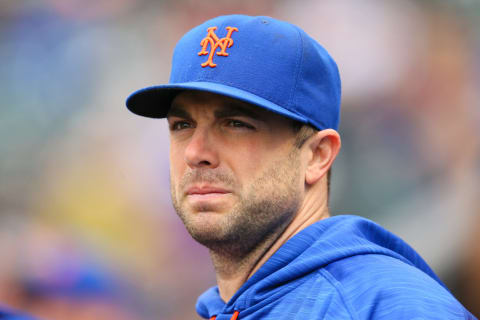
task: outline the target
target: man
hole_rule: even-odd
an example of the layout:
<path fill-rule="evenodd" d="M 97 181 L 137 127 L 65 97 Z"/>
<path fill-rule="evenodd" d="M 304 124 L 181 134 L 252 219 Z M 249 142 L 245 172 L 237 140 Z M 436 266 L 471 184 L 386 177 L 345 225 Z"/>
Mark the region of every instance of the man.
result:
<path fill-rule="evenodd" d="M 340 98 L 340 81 L 337 66 L 326 50 L 296 26 L 267 17 L 253 17 L 234 15 L 217 17 L 191 30 L 178 43 L 174 53 L 169 84 L 146 88 L 133 93 L 127 100 L 127 107 L 136 114 L 157 118 L 167 117 L 170 129 L 171 193 L 174 207 L 193 238 L 208 248 L 215 267 L 218 285 L 205 292 L 198 300 L 197 311 L 203 318 L 220 320 L 229 319 L 475 319 L 454 297 L 418 254 L 400 239 L 372 222 L 356 216 L 328 216 L 328 175 L 341 145 L 338 129 Z"/>

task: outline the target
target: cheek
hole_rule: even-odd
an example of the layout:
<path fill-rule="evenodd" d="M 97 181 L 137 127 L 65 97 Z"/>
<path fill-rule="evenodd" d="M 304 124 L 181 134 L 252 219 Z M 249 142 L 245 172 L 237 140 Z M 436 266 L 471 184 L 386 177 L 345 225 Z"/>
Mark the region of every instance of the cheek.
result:
<path fill-rule="evenodd" d="M 291 144 L 285 144 L 277 148 L 268 150 L 264 147 L 259 147 L 258 149 L 247 156 L 243 169 L 243 173 L 244 177 L 248 178 L 250 182 L 259 181 L 274 186 L 277 182 L 288 180 L 291 175 L 298 176 L 302 170 L 301 164 L 299 159 L 296 155 L 295 157 L 296 151 Z M 289 180 L 290 188 L 299 188 L 303 187 L 303 182 L 300 180 L 293 179 L 295 180 Z"/>
<path fill-rule="evenodd" d="M 270 157 L 268 152 L 265 152 L 265 148 L 260 147 L 255 143 L 242 147 L 237 145 L 235 148 L 230 147 L 225 153 L 228 154 L 224 158 L 227 164 L 234 173 L 239 182 L 244 185 L 248 185 L 251 180 L 255 180 L 258 175 L 260 175 L 264 167 L 268 165 L 271 161 Z"/>
<path fill-rule="evenodd" d="M 171 147 L 170 150 L 170 176 L 172 185 L 176 185 L 177 184 L 180 177 L 182 176 L 186 166 L 184 159 L 183 153 L 178 150 L 177 148 Z"/>

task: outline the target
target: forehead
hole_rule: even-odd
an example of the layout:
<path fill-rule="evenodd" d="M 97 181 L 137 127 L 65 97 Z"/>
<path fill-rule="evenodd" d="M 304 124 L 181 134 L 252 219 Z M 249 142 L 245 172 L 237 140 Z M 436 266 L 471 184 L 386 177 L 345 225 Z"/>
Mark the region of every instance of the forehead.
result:
<path fill-rule="evenodd" d="M 180 110 L 181 113 L 188 112 L 192 112 L 196 109 L 209 109 L 213 111 L 225 111 L 225 116 L 244 115 L 252 118 L 277 120 L 283 122 L 291 122 L 292 120 L 255 105 L 236 99 L 214 93 L 195 90 L 179 92 L 173 100 L 169 111 L 167 117 L 173 115 L 177 115 Z"/>

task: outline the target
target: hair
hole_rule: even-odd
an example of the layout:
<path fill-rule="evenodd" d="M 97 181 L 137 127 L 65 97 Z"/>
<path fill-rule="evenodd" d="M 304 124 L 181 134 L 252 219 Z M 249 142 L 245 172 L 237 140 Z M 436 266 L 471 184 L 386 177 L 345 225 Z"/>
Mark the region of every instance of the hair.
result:
<path fill-rule="evenodd" d="M 299 149 L 304 145 L 307 140 L 319 131 L 319 130 L 315 128 L 308 124 L 303 123 L 298 121 L 292 121 L 292 128 L 295 134 L 295 138 L 294 145 L 296 147 Z M 330 193 L 330 189 L 331 173 L 332 169 L 330 168 L 327 173 L 327 195 L 331 194 Z"/>

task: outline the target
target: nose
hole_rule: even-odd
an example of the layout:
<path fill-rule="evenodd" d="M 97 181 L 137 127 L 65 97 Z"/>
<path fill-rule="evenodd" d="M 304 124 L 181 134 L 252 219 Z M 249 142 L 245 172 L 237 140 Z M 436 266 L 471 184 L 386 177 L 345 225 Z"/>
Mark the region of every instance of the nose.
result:
<path fill-rule="evenodd" d="M 219 160 L 217 151 L 217 147 L 219 147 L 215 145 L 215 140 L 211 133 L 207 128 L 199 128 L 197 127 L 186 147 L 185 152 L 185 160 L 188 166 L 192 168 L 214 168 L 218 166 Z"/>

